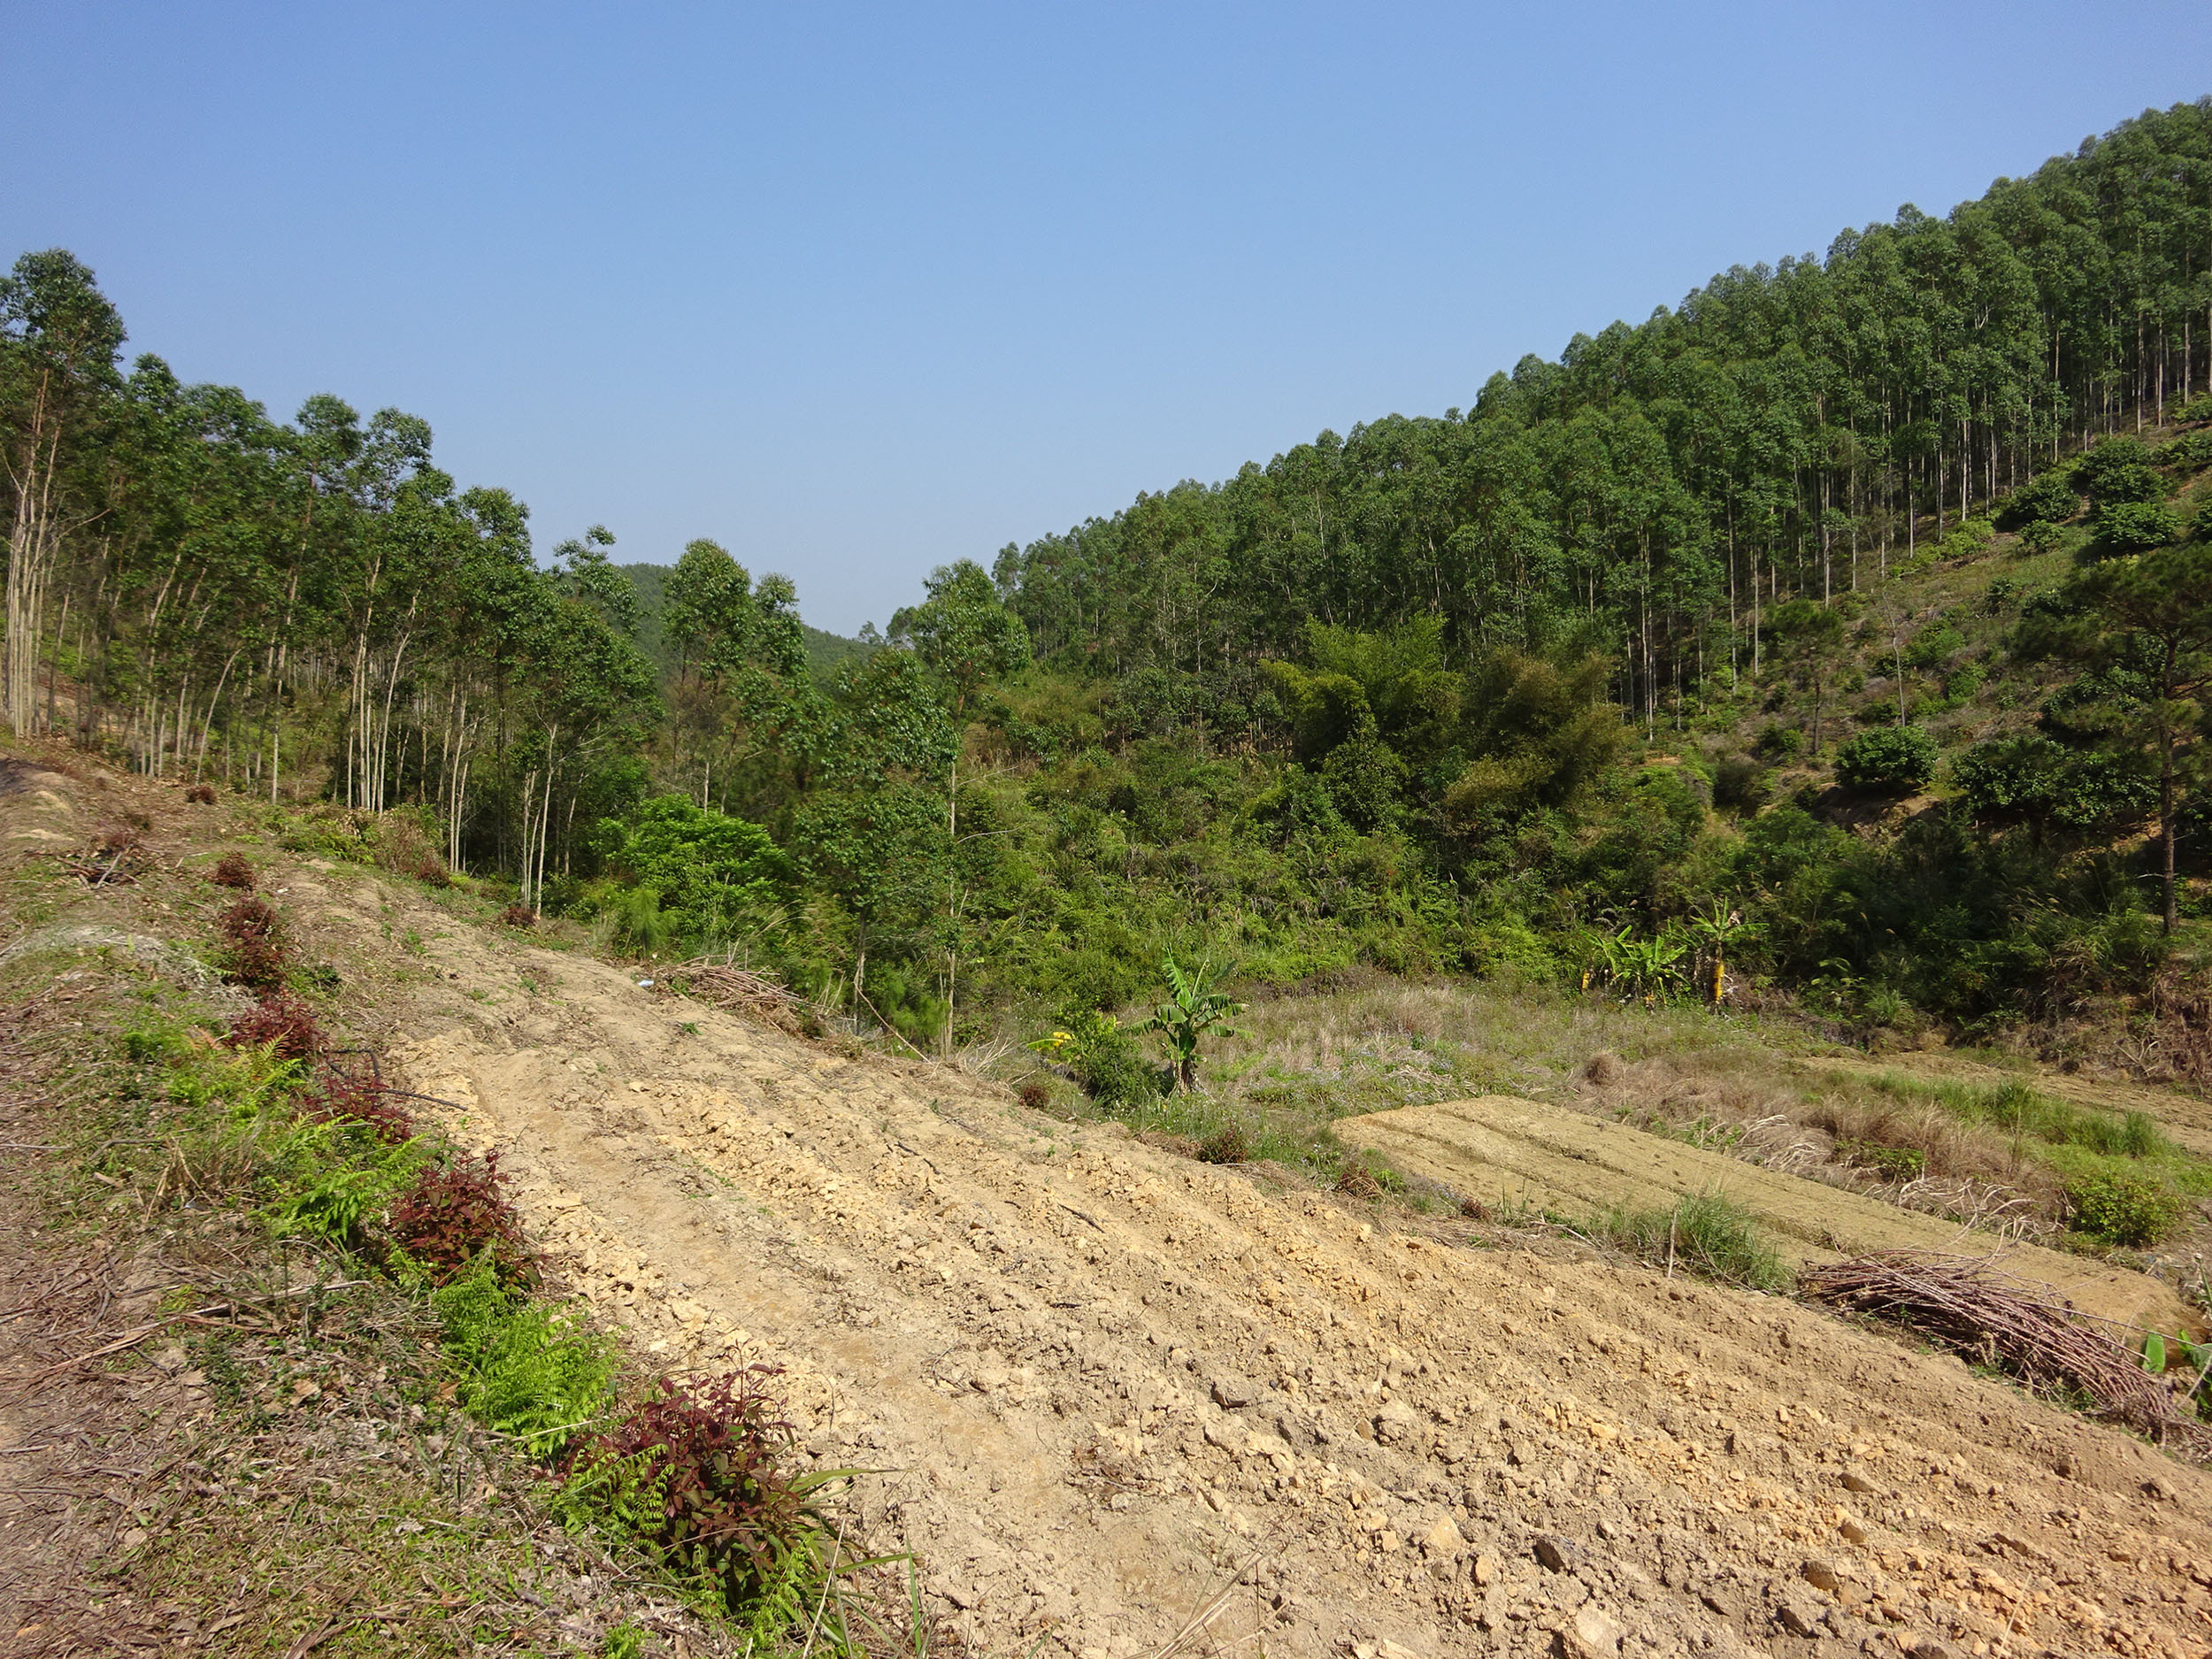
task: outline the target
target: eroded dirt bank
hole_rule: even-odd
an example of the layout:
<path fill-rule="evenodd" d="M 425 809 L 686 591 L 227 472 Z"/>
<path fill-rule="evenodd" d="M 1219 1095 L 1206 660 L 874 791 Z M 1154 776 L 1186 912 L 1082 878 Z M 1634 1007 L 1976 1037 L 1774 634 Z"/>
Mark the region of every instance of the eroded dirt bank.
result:
<path fill-rule="evenodd" d="M 580 1285 L 674 1364 L 780 1363 L 814 1454 L 886 1471 L 860 1486 L 870 1544 L 914 1547 L 983 1651 L 1150 1654 L 1248 1562 L 1253 1564 L 1208 1633 L 1223 1643 L 1263 1632 L 1268 1653 L 1802 1652 L 1902 1651 L 1940 1639 L 1965 1652 L 2203 1653 L 2212 1631 L 2212 1480 L 2122 1436 L 1787 1303 L 1537 1253 L 1463 1248 L 1404 1232 L 1331 1199 L 1034 1117 L 949 1070 L 852 1060 L 638 985 L 617 969 L 460 926 L 397 886 L 334 870 L 293 879 L 287 902 L 329 941 L 419 930 L 421 964 L 391 1001 L 389 1047 L 413 1087 L 455 1102 L 463 1138 L 502 1149 L 526 1214 Z"/>

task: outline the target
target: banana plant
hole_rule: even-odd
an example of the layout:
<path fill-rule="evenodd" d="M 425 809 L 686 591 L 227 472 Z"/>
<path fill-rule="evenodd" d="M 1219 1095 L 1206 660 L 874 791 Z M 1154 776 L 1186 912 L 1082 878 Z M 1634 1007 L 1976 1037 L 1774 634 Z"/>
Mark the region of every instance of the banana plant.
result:
<path fill-rule="evenodd" d="M 1637 938 L 1631 925 L 1624 924 L 1612 933 L 1597 933 L 1592 941 L 1596 955 L 1595 971 L 1605 983 L 1619 987 L 1626 995 L 1640 998 L 1647 1006 L 1656 1003 L 1676 977 L 1678 964 L 1689 949 L 1689 942 L 1672 924 L 1655 935 Z"/>
<path fill-rule="evenodd" d="M 1765 930 L 1758 925 L 1748 921 L 1724 898 L 1716 895 L 1703 909 L 1694 911 L 1689 920 L 1690 932 L 1702 948 L 1710 965 L 1709 992 L 1711 1006 L 1719 1008 L 1725 995 L 1725 959 L 1740 946 L 1758 939 Z"/>
<path fill-rule="evenodd" d="M 1626 979 L 1631 994 L 1640 998 L 1647 1007 L 1655 1004 L 1677 976 L 1678 965 L 1689 950 L 1689 942 L 1672 924 L 1660 933 L 1643 939 L 1627 941 L 1628 958 Z"/>
<path fill-rule="evenodd" d="M 1164 960 L 1162 971 L 1171 995 L 1159 1004 L 1139 1029 L 1163 1033 L 1173 1053 L 1178 1086 L 1186 1091 L 1196 1088 L 1196 1060 L 1200 1041 L 1210 1030 L 1224 1036 L 1241 1035 L 1225 1022 L 1246 1008 L 1217 988 L 1229 971 L 1215 972 L 1203 961 L 1195 969 L 1185 970 L 1171 956 Z"/>

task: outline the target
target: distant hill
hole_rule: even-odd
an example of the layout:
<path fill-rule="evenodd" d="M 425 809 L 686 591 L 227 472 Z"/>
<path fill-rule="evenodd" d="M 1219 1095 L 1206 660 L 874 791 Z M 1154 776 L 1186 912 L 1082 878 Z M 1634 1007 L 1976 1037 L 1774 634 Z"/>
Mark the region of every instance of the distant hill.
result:
<path fill-rule="evenodd" d="M 675 662 L 664 636 L 662 622 L 665 601 L 664 584 L 670 566 L 640 562 L 619 566 L 638 593 L 641 606 L 637 645 L 664 673 L 672 671 Z M 815 678 L 826 685 L 844 661 L 866 655 L 872 648 L 859 641 L 829 633 L 802 623 L 809 664 Z"/>

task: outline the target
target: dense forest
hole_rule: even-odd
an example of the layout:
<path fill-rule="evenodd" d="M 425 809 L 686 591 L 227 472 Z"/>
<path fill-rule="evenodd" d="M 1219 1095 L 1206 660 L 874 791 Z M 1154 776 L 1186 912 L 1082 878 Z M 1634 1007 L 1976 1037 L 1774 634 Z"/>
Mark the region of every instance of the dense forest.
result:
<path fill-rule="evenodd" d="M 598 526 L 538 555 L 523 503 L 440 472 L 423 419 L 314 396 L 286 424 L 234 388 L 184 385 L 154 356 L 124 364 L 122 320 L 69 253 L 26 254 L 0 289 L 0 422 L 10 518 L 4 716 L 17 735 L 63 738 L 153 775 L 217 787 L 372 841 L 378 814 L 403 813 L 440 848 L 435 872 L 510 887 L 523 910 L 578 917 L 618 950 L 730 954 L 919 1046 L 957 1044 L 1017 1007 L 1044 1014 L 1117 1005 L 1148 991 L 1170 952 L 1279 986 L 1349 970 L 1516 974 L 1642 996 L 1704 994 L 1796 1007 L 1842 1028 L 2128 1032 L 2201 1071 L 2207 998 L 2197 917 L 2212 827 L 2200 738 L 2212 686 L 2212 523 L 2193 513 L 2212 440 L 2212 99 L 2147 114 L 1938 219 L 1908 208 L 1811 256 L 1727 272 L 1681 302 L 1490 378 L 1470 408 L 1329 432 L 1219 484 L 1183 483 L 1070 530 L 940 571 L 878 638 L 843 642 L 804 627 L 793 584 L 696 540 L 672 567 L 618 565 Z"/>

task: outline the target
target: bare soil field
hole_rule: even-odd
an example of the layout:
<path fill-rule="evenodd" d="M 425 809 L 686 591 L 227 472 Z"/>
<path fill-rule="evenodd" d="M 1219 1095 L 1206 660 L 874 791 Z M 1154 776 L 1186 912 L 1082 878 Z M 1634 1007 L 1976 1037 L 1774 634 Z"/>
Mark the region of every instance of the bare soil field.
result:
<path fill-rule="evenodd" d="M 1716 1193 L 1747 1208 L 1786 1258 L 1798 1263 L 1893 1249 L 1985 1255 L 1995 1243 L 1949 1222 L 1580 1112 L 1526 1100 L 1494 1096 L 1368 1114 L 1338 1125 L 1341 1139 L 1384 1152 L 1396 1166 L 1492 1202 L 1520 1202 L 1579 1216 L 1613 1208 L 1663 1208 L 1684 1195 Z M 2024 1243 L 2003 1248 L 1998 1263 L 2008 1275 L 2047 1288 L 2054 1298 L 2101 1318 L 2169 1332 L 2196 1324 L 2195 1318 L 2170 1287 L 2141 1273 Z"/>
<path fill-rule="evenodd" d="M 1262 1166 L 1203 1165 L 1108 1127 L 1071 1127 L 954 1068 L 840 1052 L 668 994 L 635 972 L 465 918 L 455 901 L 382 872 L 274 852 L 250 809 L 179 809 L 176 787 L 92 774 L 0 798 L 0 837 L 12 833 L 14 803 L 50 794 L 33 827 L 73 841 L 104 812 L 144 810 L 157 856 L 188 864 L 250 837 L 267 895 L 373 1014 L 379 1046 L 459 1140 L 498 1153 L 536 1240 L 591 1302 L 670 1370 L 774 1363 L 811 1461 L 858 1469 L 848 1525 L 871 1550 L 911 1549 L 973 1653 L 1118 1659 L 1175 1652 L 1355 1655 L 1924 1653 L 2199 1655 L 2212 1651 L 2212 1475 L 1945 1358 L 1778 1298 L 1721 1289 L 1331 1194 Z M 108 887 L 39 905 L 11 931 L 95 925 L 189 940 L 205 918 Z M 0 1527 L 0 1577 L 22 1544 Z"/>

